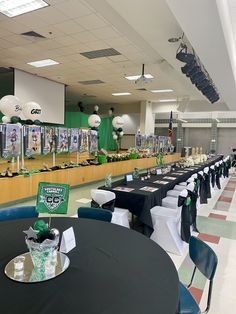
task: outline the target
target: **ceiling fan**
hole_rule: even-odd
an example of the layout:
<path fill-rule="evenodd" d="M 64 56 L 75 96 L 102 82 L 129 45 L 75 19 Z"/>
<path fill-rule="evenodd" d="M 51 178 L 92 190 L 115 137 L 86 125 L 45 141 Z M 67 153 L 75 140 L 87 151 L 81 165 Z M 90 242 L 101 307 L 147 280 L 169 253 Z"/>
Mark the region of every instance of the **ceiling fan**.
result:
<path fill-rule="evenodd" d="M 144 73 L 145 73 L 144 70 L 145 65 L 143 63 L 142 66 L 142 72 L 140 77 L 136 80 L 135 79 L 135 84 L 146 84 L 151 82 L 152 80 L 152 78 L 150 78 L 146 77 Z"/>

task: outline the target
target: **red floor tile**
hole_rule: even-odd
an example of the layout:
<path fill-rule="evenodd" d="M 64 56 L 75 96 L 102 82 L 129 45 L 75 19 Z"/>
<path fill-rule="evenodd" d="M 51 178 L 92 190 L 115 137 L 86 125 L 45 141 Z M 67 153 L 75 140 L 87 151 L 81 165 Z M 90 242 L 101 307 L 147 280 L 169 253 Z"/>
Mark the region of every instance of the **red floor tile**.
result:
<path fill-rule="evenodd" d="M 204 291 L 198 288 L 192 287 L 190 288 L 189 289 L 189 290 L 194 298 L 198 304 L 200 303 L 203 292 Z"/>
<path fill-rule="evenodd" d="M 232 197 L 228 197 L 221 195 L 218 200 L 219 201 L 230 203 L 231 203 L 232 199 Z"/>
<path fill-rule="evenodd" d="M 228 181 L 228 184 L 236 184 L 236 181 Z"/>
<path fill-rule="evenodd" d="M 227 187 L 223 188 L 225 189 L 223 190 L 230 191 L 234 192 L 235 190 L 235 188 L 225 186 Z"/>
<path fill-rule="evenodd" d="M 216 236 L 203 233 L 200 233 L 198 236 L 198 238 L 202 240 L 203 241 L 204 241 L 217 244 L 219 243 L 220 237 Z"/>
<path fill-rule="evenodd" d="M 219 219 L 226 220 L 227 216 L 218 214 L 210 213 L 208 217 L 210 218 L 214 218 Z"/>

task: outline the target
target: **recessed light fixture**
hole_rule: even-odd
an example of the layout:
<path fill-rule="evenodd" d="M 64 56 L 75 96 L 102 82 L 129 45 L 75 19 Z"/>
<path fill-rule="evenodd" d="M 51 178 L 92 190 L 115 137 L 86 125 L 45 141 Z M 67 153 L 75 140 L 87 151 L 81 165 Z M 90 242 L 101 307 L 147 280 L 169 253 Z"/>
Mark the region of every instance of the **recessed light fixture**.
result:
<path fill-rule="evenodd" d="M 112 93 L 113 96 L 127 96 L 132 94 L 128 92 L 121 92 L 119 93 Z"/>
<path fill-rule="evenodd" d="M 42 0 L 10 0 L 12 1 L 6 0 L 0 0 L 0 12 L 9 17 L 13 17 L 29 12 L 34 11 L 41 8 L 48 6 L 49 6 L 49 4 Z"/>
<path fill-rule="evenodd" d="M 43 67 L 55 65 L 59 64 L 60 63 L 51 59 L 44 59 L 46 60 L 42 60 L 26 63 L 30 65 L 38 68 L 39 67 Z"/>
<path fill-rule="evenodd" d="M 175 102 L 178 100 L 176 99 L 163 99 L 159 100 L 159 102 Z"/>
<path fill-rule="evenodd" d="M 140 78 L 142 76 L 140 75 L 134 75 L 132 76 L 125 76 L 125 78 L 132 81 L 132 80 L 136 80 Z M 144 77 L 148 79 L 150 79 L 155 78 L 150 74 L 144 74 Z"/>
<path fill-rule="evenodd" d="M 171 89 L 157 89 L 153 90 L 150 90 L 150 92 L 155 93 L 162 93 L 173 92 L 173 90 Z"/>

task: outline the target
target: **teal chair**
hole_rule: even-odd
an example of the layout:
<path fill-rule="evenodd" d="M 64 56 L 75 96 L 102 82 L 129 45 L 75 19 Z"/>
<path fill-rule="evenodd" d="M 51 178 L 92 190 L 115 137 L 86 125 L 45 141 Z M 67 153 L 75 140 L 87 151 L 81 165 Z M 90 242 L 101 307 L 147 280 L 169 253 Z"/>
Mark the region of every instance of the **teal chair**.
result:
<path fill-rule="evenodd" d="M 77 212 L 78 216 L 78 218 L 83 218 L 99 220 L 109 222 L 111 222 L 112 217 L 112 213 L 111 211 L 99 208 L 85 207 L 80 207 Z"/>
<path fill-rule="evenodd" d="M 4 209 L 0 209 L 0 221 L 5 221 L 22 219 L 29 218 L 36 218 L 38 217 L 38 213 L 35 206 L 23 206 L 19 207 L 16 207 Z"/>
<path fill-rule="evenodd" d="M 191 236 L 189 243 L 189 254 L 191 259 L 195 265 L 191 279 L 190 283 L 187 288 L 185 287 L 181 282 L 179 287 L 180 291 L 180 295 L 179 312 L 181 314 L 195 314 L 208 313 L 211 303 L 211 297 L 212 293 L 213 281 L 217 266 L 218 262 L 218 259 L 214 251 L 204 242 L 198 238 Z M 192 284 L 196 271 L 197 268 L 209 281 L 208 295 L 207 302 L 207 306 L 204 312 L 201 312 L 199 306 L 195 300 L 192 296 L 188 289 Z"/>

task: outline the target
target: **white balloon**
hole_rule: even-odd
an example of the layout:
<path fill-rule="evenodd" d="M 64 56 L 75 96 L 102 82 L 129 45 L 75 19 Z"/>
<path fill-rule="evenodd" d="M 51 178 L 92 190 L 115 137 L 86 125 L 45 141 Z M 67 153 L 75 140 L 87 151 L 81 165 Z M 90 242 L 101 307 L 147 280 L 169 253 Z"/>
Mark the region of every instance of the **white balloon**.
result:
<path fill-rule="evenodd" d="M 20 115 L 22 111 L 22 107 L 19 99 L 15 96 L 11 95 L 6 95 L 8 96 L 4 96 L 0 101 L 0 111 L 5 115 L 9 117 L 15 116 L 19 116 Z"/>
<path fill-rule="evenodd" d="M 119 134 L 121 138 L 124 134 L 124 133 L 122 130 Z"/>
<path fill-rule="evenodd" d="M 10 117 L 6 116 L 3 116 L 2 118 L 2 122 L 5 123 L 3 124 L 10 123 L 11 120 Z"/>
<path fill-rule="evenodd" d="M 101 119 L 98 115 L 94 114 L 93 114 L 91 115 L 90 115 L 88 119 L 88 123 L 90 127 L 99 127 L 100 123 L 101 123 Z"/>
<path fill-rule="evenodd" d="M 36 120 L 40 120 L 42 115 L 42 112 L 41 107 L 38 103 L 31 101 L 24 104 L 22 113 L 26 119 L 29 119 L 33 121 Z"/>
<path fill-rule="evenodd" d="M 114 128 L 122 128 L 124 124 L 124 121 L 122 117 L 118 116 L 117 116 L 113 118 L 112 123 L 112 124 Z"/>
<path fill-rule="evenodd" d="M 99 108 L 98 104 L 97 106 L 96 104 L 94 107 L 94 110 L 98 112 Z"/>
<path fill-rule="evenodd" d="M 113 136 L 114 141 L 115 140 L 119 139 L 118 138 L 118 137 L 115 133 Z"/>

